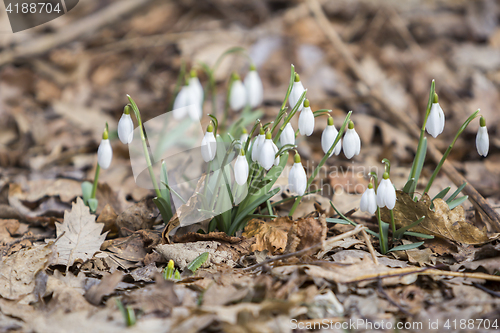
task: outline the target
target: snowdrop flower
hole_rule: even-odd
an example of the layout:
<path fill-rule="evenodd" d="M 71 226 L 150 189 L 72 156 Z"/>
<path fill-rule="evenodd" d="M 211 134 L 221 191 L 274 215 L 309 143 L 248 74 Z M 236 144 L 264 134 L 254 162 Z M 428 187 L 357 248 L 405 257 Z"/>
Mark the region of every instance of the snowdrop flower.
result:
<path fill-rule="evenodd" d="M 368 187 L 363 194 L 361 198 L 360 205 L 360 210 L 365 212 L 369 212 L 370 214 L 374 214 L 377 208 L 376 195 L 373 186 L 372 182 L 368 183 Z"/>
<path fill-rule="evenodd" d="M 194 86 L 192 86 L 188 83 L 182 87 L 175 99 L 173 107 L 173 115 L 174 119 L 178 120 L 183 119 L 188 114 L 193 121 L 201 119 L 202 114 L 201 103 L 198 96 L 196 92 L 196 88 L 193 89 Z"/>
<path fill-rule="evenodd" d="M 251 65 L 249 73 L 245 77 L 244 83 L 246 91 L 247 103 L 251 108 L 255 108 L 261 104 L 263 100 L 263 86 L 259 75 L 254 65 Z"/>
<path fill-rule="evenodd" d="M 300 114 L 299 119 L 298 126 L 299 124 L 299 131 L 301 135 L 304 135 L 309 136 L 313 133 L 314 127 L 315 122 L 314 115 L 310 107 L 309 99 L 305 99 L 303 105 L 303 109 Z"/>
<path fill-rule="evenodd" d="M 202 106 L 204 95 L 203 87 L 202 86 L 195 70 L 191 70 L 190 74 L 189 85 L 191 89 L 193 96 L 194 99 L 197 100 L 200 107 Z"/>
<path fill-rule="evenodd" d="M 484 117 L 481 116 L 480 121 L 480 126 L 477 133 L 476 138 L 476 147 L 478 152 L 480 156 L 486 157 L 488 153 L 489 149 L 489 138 L 487 130 L 486 123 Z"/>
<path fill-rule="evenodd" d="M 328 124 L 322 134 L 321 141 L 322 149 L 326 155 L 333 144 L 338 134 L 338 132 L 335 127 L 333 123 L 333 118 L 330 116 L 328 119 Z M 329 156 L 330 158 L 335 152 L 335 155 L 339 155 L 341 151 L 341 139 L 339 139 L 339 140 Z"/>
<path fill-rule="evenodd" d="M 238 156 L 234 166 L 234 174 L 237 184 L 242 185 L 246 184 L 246 182 L 248 178 L 249 172 L 249 168 L 245 153 L 243 149 L 240 150 L 240 155 Z"/>
<path fill-rule="evenodd" d="M 260 131 L 259 135 L 255 138 L 252 147 L 252 161 L 258 161 L 258 157 L 260 152 L 260 146 L 264 143 L 265 139 L 265 132 L 263 128 L 261 128 Z"/>
<path fill-rule="evenodd" d="M 275 155 L 277 153 L 277 149 L 273 142 L 271 137 L 271 133 L 268 131 L 265 136 L 265 140 L 264 143 L 260 144 L 259 147 L 260 152 L 258 154 L 258 161 L 261 166 L 267 171 L 272 167 L 276 160 Z M 279 159 L 278 162 L 279 164 Z"/>
<path fill-rule="evenodd" d="M 345 155 L 347 159 L 351 159 L 354 155 L 358 155 L 360 152 L 360 147 L 361 143 L 360 138 L 355 129 L 354 128 L 354 122 L 350 121 L 344 137 L 343 144 L 343 150 Z"/>
<path fill-rule="evenodd" d="M 134 125 L 130 115 L 130 109 L 131 109 L 130 105 L 126 105 L 124 109 L 124 111 L 118 123 L 118 128 L 117 130 L 120 141 L 124 144 L 129 144 L 132 142 L 133 138 Z"/>
<path fill-rule="evenodd" d="M 297 152 L 294 157 L 294 164 L 291 169 L 288 177 L 289 183 L 289 187 L 290 191 L 296 193 L 300 196 L 304 195 L 307 185 L 307 176 L 303 166 L 301 162 L 300 156 Z"/>
<path fill-rule="evenodd" d="M 106 124 L 106 128 L 103 133 L 101 142 L 98 148 L 97 154 L 99 166 L 103 169 L 108 169 L 111 163 L 112 159 L 113 153 L 108 136 L 108 131 L 107 126 Z"/>
<path fill-rule="evenodd" d="M 296 72 L 294 81 L 289 97 L 289 103 L 291 108 L 293 109 L 299 100 L 301 96 L 305 90 L 300 80 L 300 76 Z M 299 105 L 298 110 L 298 111 L 302 111 L 303 107 L 303 105 Z"/>
<path fill-rule="evenodd" d="M 381 181 L 378 187 L 376 197 L 376 201 L 377 205 L 381 208 L 386 207 L 390 210 L 394 208 L 396 201 L 396 192 L 394 187 L 389 177 L 389 173 L 385 172 Z"/>
<path fill-rule="evenodd" d="M 445 125 L 445 116 L 443 111 L 441 107 L 438 102 L 438 96 L 436 93 L 434 96 L 434 101 L 431 107 L 431 109 L 427 120 L 426 127 L 427 132 L 435 138 L 442 133 Z"/>
<path fill-rule="evenodd" d="M 246 143 L 247 140 L 249 135 L 248 134 L 247 130 L 244 128 L 243 127 L 242 133 L 240 137 L 240 141 L 242 146 Z"/>
<path fill-rule="evenodd" d="M 246 98 L 246 92 L 245 87 L 236 73 L 233 73 L 233 81 L 230 90 L 230 97 L 229 104 L 232 110 L 236 111 L 240 111 L 245 105 L 247 99 Z"/>
<path fill-rule="evenodd" d="M 291 124 L 289 123 L 287 123 L 285 127 L 280 136 L 280 142 L 282 146 L 285 146 L 287 144 L 295 145 L 295 132 Z"/>
<path fill-rule="evenodd" d="M 212 161 L 215 158 L 216 154 L 216 147 L 217 149 L 216 140 L 213 132 L 214 130 L 212 124 L 209 124 L 206 132 L 201 144 L 201 152 L 203 160 L 206 162 Z"/>

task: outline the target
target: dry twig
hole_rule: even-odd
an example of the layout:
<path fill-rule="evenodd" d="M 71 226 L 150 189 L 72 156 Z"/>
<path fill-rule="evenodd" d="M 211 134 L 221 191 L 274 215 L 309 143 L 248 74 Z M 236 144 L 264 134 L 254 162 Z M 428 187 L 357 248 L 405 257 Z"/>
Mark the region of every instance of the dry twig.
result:
<path fill-rule="evenodd" d="M 363 228 L 361 232 L 362 234 L 364 239 L 370 253 L 372 257 L 373 261 L 377 266 L 378 264 L 378 260 L 375 251 L 371 242 L 368 235 L 364 229 Z"/>

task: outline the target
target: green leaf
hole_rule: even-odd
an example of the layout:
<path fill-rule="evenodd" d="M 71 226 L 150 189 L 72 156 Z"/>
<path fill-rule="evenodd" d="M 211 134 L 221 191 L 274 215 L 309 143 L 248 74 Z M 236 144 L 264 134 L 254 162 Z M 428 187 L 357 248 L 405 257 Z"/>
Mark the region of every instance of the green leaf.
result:
<path fill-rule="evenodd" d="M 449 205 L 455 198 L 465 187 L 467 183 L 465 181 L 461 186 L 457 188 L 457 189 L 446 201 L 448 204 Z M 451 207 L 450 209 L 452 209 Z"/>
<path fill-rule="evenodd" d="M 160 186 L 160 191 L 163 198 L 167 203 L 168 208 L 169 207 L 171 206 L 171 202 L 170 191 L 164 184 L 168 184 L 168 174 L 166 168 L 166 166 L 164 161 L 162 161 L 160 176 L 160 184 L 164 186 Z"/>
<path fill-rule="evenodd" d="M 388 252 L 399 251 L 409 250 L 414 249 L 424 244 L 424 240 L 420 242 L 414 243 L 397 246 L 389 250 Z"/>
<path fill-rule="evenodd" d="M 192 272 L 195 273 L 197 269 L 198 269 L 207 261 L 209 257 L 209 253 L 207 252 L 205 252 L 201 254 L 188 265 L 187 268 L 188 269 Z"/>
<path fill-rule="evenodd" d="M 163 274 L 163 276 L 165 280 L 169 280 L 172 279 L 174 273 L 175 265 L 174 261 L 172 260 L 170 260 L 168 264 L 164 269 Z"/>
<path fill-rule="evenodd" d="M 89 198 L 88 201 L 88 206 L 90 210 L 91 213 L 95 213 L 97 209 L 98 205 L 98 200 L 95 198 Z"/>
<path fill-rule="evenodd" d="M 337 209 L 330 200 L 330 205 L 341 218 L 346 221 L 350 224 L 354 226 L 357 226 L 358 224 L 349 219 L 338 210 Z M 379 238 L 379 234 L 374 232 L 371 230 L 367 228 L 365 228 L 365 231 L 373 236 L 377 238 Z M 328 223 L 328 219 L 327 217 L 327 221 Z M 339 221 L 338 223 L 340 223 Z"/>
<path fill-rule="evenodd" d="M 183 203 L 184 204 L 188 203 L 181 197 L 183 196 L 179 196 L 181 195 L 179 194 L 168 185 L 168 183 L 162 182 L 162 183 L 169 191 L 180 199 Z"/>
<path fill-rule="evenodd" d="M 416 221 L 408 225 L 397 230 L 394 234 L 394 238 L 399 239 L 401 238 L 406 231 L 414 227 L 415 227 L 422 222 L 425 218 L 425 216 L 423 216 Z"/>
<path fill-rule="evenodd" d="M 468 199 L 468 196 L 466 195 L 451 201 L 451 202 L 448 203 L 449 209 L 451 210 L 463 203 L 464 201 Z"/>
<path fill-rule="evenodd" d="M 152 199 L 154 203 L 160 212 L 160 213 L 165 224 L 169 222 L 173 216 L 173 215 L 170 204 L 162 197 L 156 197 Z"/>
<path fill-rule="evenodd" d="M 409 194 L 411 190 L 414 186 L 415 182 L 415 180 L 416 179 L 413 178 L 409 179 L 403 188 L 403 190 L 402 191 L 408 194 Z"/>
<path fill-rule="evenodd" d="M 329 223 L 333 223 L 346 225 L 350 225 L 352 224 L 347 221 L 342 219 L 332 218 L 326 218 L 326 222 Z"/>
<path fill-rule="evenodd" d="M 228 234 L 233 235 L 237 229 L 238 230 L 241 226 L 242 222 L 243 222 L 247 215 L 251 214 L 258 206 L 275 195 L 279 192 L 280 188 L 275 188 L 270 192 L 266 195 L 261 196 L 249 204 L 249 206 L 244 209 L 241 213 L 238 213 L 235 219 L 232 223 Z"/>
<path fill-rule="evenodd" d="M 440 199 L 444 198 L 451 188 L 452 187 L 448 187 L 444 189 L 437 194 L 432 200 L 432 201 L 439 198 Z"/>
<path fill-rule="evenodd" d="M 93 186 L 93 184 L 87 181 L 83 181 L 81 185 L 82 193 L 83 200 L 86 206 L 87 205 L 88 207 L 88 201 L 91 197 Z"/>
<path fill-rule="evenodd" d="M 428 239 L 434 239 L 434 237 L 433 235 L 429 235 L 417 232 L 410 232 L 408 231 L 403 234 L 407 236 L 411 236 L 418 237 Z"/>
<path fill-rule="evenodd" d="M 382 253 L 383 254 L 387 254 L 382 252 L 384 252 L 383 249 L 386 249 L 388 248 L 388 239 L 389 223 L 388 223 L 381 221 L 380 222 L 382 229 L 383 237 L 379 238 L 381 241 L 383 240 L 385 246 L 384 248 L 381 246 L 381 251 Z"/>

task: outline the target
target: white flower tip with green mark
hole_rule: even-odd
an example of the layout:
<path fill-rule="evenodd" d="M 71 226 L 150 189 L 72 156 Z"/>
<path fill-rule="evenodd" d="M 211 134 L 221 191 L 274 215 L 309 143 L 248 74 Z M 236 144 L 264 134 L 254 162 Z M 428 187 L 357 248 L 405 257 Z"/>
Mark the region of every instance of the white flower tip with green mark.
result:
<path fill-rule="evenodd" d="M 200 105 L 201 106 L 203 102 L 204 94 L 203 88 L 199 79 L 197 76 L 192 76 L 189 80 L 189 85 L 192 91 L 193 97 Z"/>
<path fill-rule="evenodd" d="M 428 117 L 426 125 L 426 129 L 429 134 L 435 138 L 443 132 L 445 124 L 445 116 L 443 111 L 439 103 L 433 103 Z"/>
<path fill-rule="evenodd" d="M 295 162 L 290 171 L 288 179 L 289 181 L 289 187 L 290 191 L 302 196 L 305 192 L 307 185 L 307 176 L 299 157 L 298 159 L 295 159 Z"/>
<path fill-rule="evenodd" d="M 184 85 L 176 96 L 173 107 L 173 115 L 174 119 L 178 120 L 182 119 L 186 116 L 189 115 L 190 118 L 195 121 L 200 119 L 202 115 L 202 110 L 201 106 L 202 96 L 200 97 L 194 84 L 193 85 L 189 84 L 190 85 Z"/>
<path fill-rule="evenodd" d="M 325 154 L 328 153 L 328 152 L 330 148 L 333 144 L 338 134 L 338 132 L 333 124 L 331 125 L 327 125 L 327 126 L 323 132 L 321 138 L 321 142 L 322 148 Z M 333 154 L 338 155 L 339 155 L 341 151 L 342 144 L 342 140 L 340 139 L 333 150 L 332 151 L 329 156 L 330 158 Z"/>
<path fill-rule="evenodd" d="M 298 123 L 300 135 L 310 136 L 313 132 L 314 130 L 315 120 L 314 115 L 310 107 L 308 106 L 304 106 L 304 107 L 300 114 Z"/>
<path fill-rule="evenodd" d="M 370 184 L 363 194 L 361 198 L 360 205 L 360 210 L 366 212 L 370 212 L 368 213 L 373 214 L 376 212 L 377 206 L 377 198 L 372 184 L 370 182 Z M 371 187 L 369 186 L 372 185 Z"/>
<path fill-rule="evenodd" d="M 295 143 L 295 132 L 291 124 L 289 123 L 288 122 L 280 136 L 280 142 L 282 146 L 289 144 L 294 145 Z"/>
<path fill-rule="evenodd" d="M 345 155 L 347 159 L 351 159 L 354 156 L 359 154 L 360 152 L 361 141 L 359 136 L 353 126 L 351 121 L 348 127 L 344 136 L 343 145 L 342 147 Z"/>
<path fill-rule="evenodd" d="M 240 185 L 244 185 L 246 182 L 248 178 L 249 172 L 249 168 L 247 160 L 245 156 L 243 155 L 239 155 L 236 160 L 234 167 L 234 174 L 236 182 Z"/>
<path fill-rule="evenodd" d="M 201 152 L 203 160 L 206 162 L 212 161 L 215 158 L 216 154 L 216 150 L 217 146 L 215 137 L 213 132 L 213 128 L 212 125 L 209 125 L 206 132 L 201 144 Z"/>
<path fill-rule="evenodd" d="M 488 153 L 489 149 L 489 137 L 485 121 L 483 117 L 481 117 L 481 122 L 476 137 L 476 148 L 478 152 L 478 154 L 484 157 L 486 157 Z"/>
<path fill-rule="evenodd" d="M 132 142 L 133 138 L 134 125 L 130 115 L 131 114 L 127 114 L 123 113 L 118 123 L 118 129 L 117 127 L 118 136 L 120 140 L 123 144 L 129 144 Z"/>
<path fill-rule="evenodd" d="M 235 111 L 240 111 L 245 105 L 247 100 L 245 87 L 244 86 L 240 79 L 233 81 L 232 86 L 231 84 L 230 97 L 229 104 L 232 110 Z"/>
<path fill-rule="evenodd" d="M 252 146 L 252 161 L 257 161 L 258 163 L 258 158 L 260 153 L 261 145 L 263 145 L 263 144 L 265 140 L 265 134 L 259 134 L 254 140 Z"/>
<path fill-rule="evenodd" d="M 396 192 L 394 187 L 390 179 L 385 177 L 381 181 L 378 188 L 376 196 L 376 200 L 377 204 L 380 208 L 386 207 L 391 210 L 395 207 L 396 199 Z"/>
<path fill-rule="evenodd" d="M 112 147 L 111 147 L 109 139 L 102 139 L 97 152 L 98 162 L 99 166 L 103 169 L 108 169 L 111 163 L 113 154 Z"/>
<path fill-rule="evenodd" d="M 258 73 L 255 69 L 249 71 L 244 80 L 244 84 L 246 91 L 246 102 L 251 108 L 255 108 L 261 104 L 263 100 L 263 87 L 262 82 Z"/>

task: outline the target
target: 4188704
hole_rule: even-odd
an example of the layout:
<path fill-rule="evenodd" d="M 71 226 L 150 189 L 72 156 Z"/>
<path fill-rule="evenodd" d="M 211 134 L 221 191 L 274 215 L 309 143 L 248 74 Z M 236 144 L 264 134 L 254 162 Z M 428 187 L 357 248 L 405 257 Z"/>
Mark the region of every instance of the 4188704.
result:
<path fill-rule="evenodd" d="M 17 3 L 13 6 L 10 2 L 6 9 L 9 14 L 13 12 L 17 14 L 20 13 L 28 14 L 45 13 L 49 14 L 53 12 L 60 13 L 62 9 L 60 7 L 60 3 L 53 4 L 49 2 L 47 3 L 41 2 L 37 3 L 33 2 L 31 3 L 20 3 L 22 4 Z"/>

